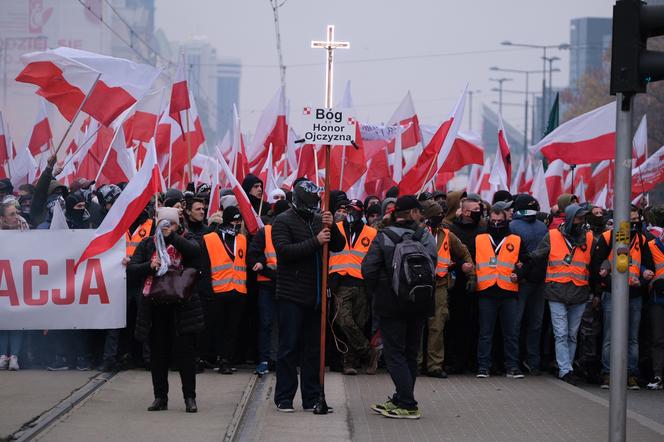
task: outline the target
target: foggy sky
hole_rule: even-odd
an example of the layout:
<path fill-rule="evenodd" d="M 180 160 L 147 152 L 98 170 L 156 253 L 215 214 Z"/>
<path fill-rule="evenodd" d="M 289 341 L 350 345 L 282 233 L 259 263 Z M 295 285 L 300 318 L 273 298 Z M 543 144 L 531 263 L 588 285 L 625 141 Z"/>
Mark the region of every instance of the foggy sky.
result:
<path fill-rule="evenodd" d="M 608 17 L 612 15 L 613 0 L 413 0 L 407 1 L 385 0 L 287 0 L 280 12 L 282 42 L 287 73 L 287 95 L 294 110 L 306 105 L 323 105 L 324 50 L 310 48 L 310 40 L 324 40 L 326 24 L 336 25 L 336 39 L 351 41 L 350 50 L 336 50 L 335 81 L 335 102 L 340 99 L 345 81 L 351 79 L 354 100 L 359 119 L 368 122 L 387 121 L 407 90 L 411 91 L 421 122 L 435 124 L 446 118 L 467 81 L 472 89 L 479 89 L 473 104 L 473 130 L 480 131 L 481 102 L 494 107 L 490 102 L 497 100 L 498 94 L 489 90 L 497 85 L 487 80 L 498 75 L 515 78 L 504 88 L 524 90 L 524 75 L 490 72 L 489 67 L 496 65 L 505 68 L 538 70 L 542 68 L 541 50 L 511 48 L 499 45 L 501 41 L 549 45 L 570 42 L 570 19 L 589 16 Z M 191 0 L 187 2 L 156 0 L 156 27 L 164 30 L 170 40 L 183 41 L 193 37 L 206 37 L 220 55 L 241 57 L 243 68 L 240 96 L 240 110 L 244 130 L 253 131 L 259 114 L 279 86 L 273 14 L 268 0 Z M 562 72 L 554 74 L 554 86 L 567 85 L 569 69 L 569 52 L 553 50 L 546 55 L 558 55 L 563 61 L 556 64 Z M 504 106 L 504 118 L 520 130 L 523 126 L 523 107 Z M 469 55 L 417 57 L 435 54 L 486 51 Z M 524 96 L 504 94 L 504 102 L 522 102 Z M 541 88 L 541 75 L 531 75 L 531 88 Z M 386 61 L 363 61 L 378 58 L 394 58 Z M 468 128 L 467 111 L 462 129 Z"/>

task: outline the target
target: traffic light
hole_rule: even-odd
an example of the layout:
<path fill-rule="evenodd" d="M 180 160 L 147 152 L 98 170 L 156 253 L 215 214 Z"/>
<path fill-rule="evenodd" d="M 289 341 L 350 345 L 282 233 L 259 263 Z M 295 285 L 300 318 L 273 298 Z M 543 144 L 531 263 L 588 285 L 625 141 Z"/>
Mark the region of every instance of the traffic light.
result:
<path fill-rule="evenodd" d="M 664 35 L 664 6 L 648 6 L 645 2 L 638 0 L 618 0 L 613 9 L 613 27 L 610 93 L 614 95 L 618 93 L 628 94 L 645 93 L 647 83 L 664 79 L 664 52 L 660 52 L 647 50 L 647 42 L 648 38 Z"/>

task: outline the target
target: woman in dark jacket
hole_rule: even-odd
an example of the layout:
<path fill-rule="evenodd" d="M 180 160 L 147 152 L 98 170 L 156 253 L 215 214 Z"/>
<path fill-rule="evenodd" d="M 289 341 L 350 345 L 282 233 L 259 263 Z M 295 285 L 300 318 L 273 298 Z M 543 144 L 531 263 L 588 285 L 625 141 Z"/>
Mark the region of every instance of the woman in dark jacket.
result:
<path fill-rule="evenodd" d="M 139 303 L 135 335 L 138 341 L 149 341 L 151 353 L 151 372 L 155 399 L 147 411 L 167 410 L 168 400 L 168 372 L 170 355 L 174 353 L 180 374 L 186 409 L 187 412 L 197 413 L 195 386 L 195 337 L 204 327 L 203 312 L 198 294 L 194 293 L 188 301 L 175 304 L 156 304 L 148 297 L 153 278 L 158 278 L 168 269 L 167 265 L 198 268 L 199 245 L 194 241 L 190 241 L 176 233 L 179 227 L 179 215 L 176 208 L 158 208 L 157 217 L 158 228 L 155 235 L 144 239 L 138 246 L 127 267 L 127 275 L 131 283 L 141 286 L 143 295 Z"/>

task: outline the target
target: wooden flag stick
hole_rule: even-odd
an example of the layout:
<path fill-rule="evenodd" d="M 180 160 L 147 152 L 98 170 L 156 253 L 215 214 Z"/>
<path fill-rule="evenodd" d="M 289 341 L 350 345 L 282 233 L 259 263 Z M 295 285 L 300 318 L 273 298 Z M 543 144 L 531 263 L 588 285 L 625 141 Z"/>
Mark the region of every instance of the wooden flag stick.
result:
<path fill-rule="evenodd" d="M 425 180 L 422 186 L 417 195 L 418 198 L 424 190 L 427 185 L 433 178 L 433 176 L 427 179 L 432 172 L 433 170 L 434 164 L 438 163 L 437 162 L 437 156 L 435 156 L 432 160 L 432 162 L 425 176 Z"/>
<path fill-rule="evenodd" d="M 84 98 L 76 112 L 65 133 L 59 143 L 53 155 L 57 155 L 65 140 L 67 136 L 74 124 L 78 116 L 88 99 L 95 87 L 102 73 L 99 73 L 96 79 L 87 94 Z"/>
<path fill-rule="evenodd" d="M 190 136 L 190 118 L 189 109 L 186 109 L 187 132 L 186 135 L 187 144 L 188 162 L 188 166 L 189 180 L 193 182 L 192 158 L 191 152 Z M 183 183 L 186 187 L 188 183 Z"/>

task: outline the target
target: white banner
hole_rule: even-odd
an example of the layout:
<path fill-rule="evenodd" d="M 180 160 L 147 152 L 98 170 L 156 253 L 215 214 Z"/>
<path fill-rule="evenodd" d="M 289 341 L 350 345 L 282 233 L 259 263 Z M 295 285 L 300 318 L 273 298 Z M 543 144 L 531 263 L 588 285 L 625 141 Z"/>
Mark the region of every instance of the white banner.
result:
<path fill-rule="evenodd" d="M 8 231 L 0 231 L 0 330 L 40 329 L 102 329 L 121 328 L 126 326 L 126 273 L 122 260 L 125 255 L 125 240 L 120 240 L 110 251 L 82 263 L 74 273 L 74 265 L 94 235 L 95 230 L 58 230 Z"/>

